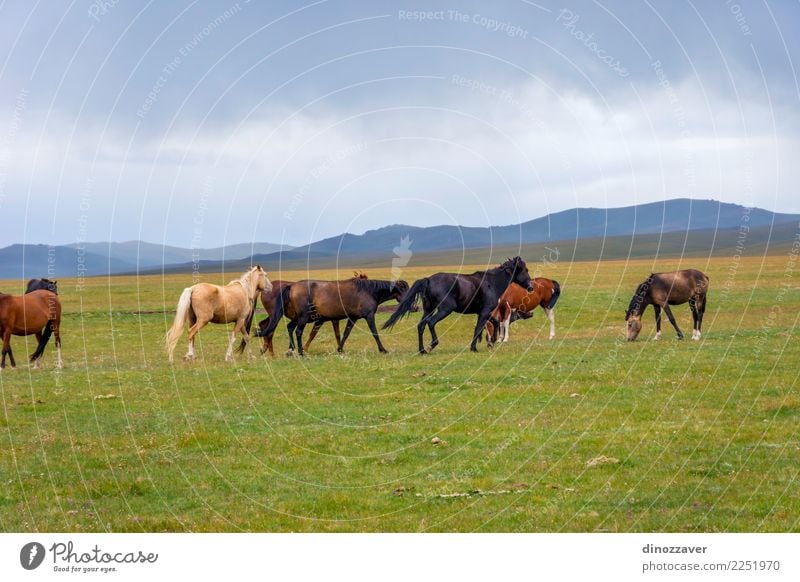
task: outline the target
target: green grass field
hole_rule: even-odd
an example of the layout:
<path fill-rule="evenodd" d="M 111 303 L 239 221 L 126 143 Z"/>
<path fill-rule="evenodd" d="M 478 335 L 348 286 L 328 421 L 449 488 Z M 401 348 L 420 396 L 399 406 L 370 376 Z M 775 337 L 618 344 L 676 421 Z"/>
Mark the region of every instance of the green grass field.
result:
<path fill-rule="evenodd" d="M 791 255 L 765 257 L 587 263 L 549 265 L 543 274 L 560 280 L 564 292 L 556 309 L 557 340 L 547 341 L 548 326 L 542 313 L 512 326 L 510 342 L 489 353 L 483 343 L 477 355 L 467 350 L 474 317 L 452 316 L 440 323 L 441 344 L 433 355 L 416 355 L 416 313 L 382 336 L 390 354 L 379 355 L 363 321 L 355 328 L 344 357 L 337 354 L 327 325 L 305 359 L 241 357 L 233 364 L 223 362 L 227 333 L 221 326 L 209 326 L 200 334 L 198 362 L 168 364 L 162 342 L 181 289 L 191 283 L 191 276 L 101 278 L 61 282 L 65 369 L 53 370 L 53 347 L 49 345 L 41 371 L 24 364 L 35 342 L 13 339 L 19 367 L 0 372 L 0 525 L 2 531 L 139 532 L 170 531 L 580 531 L 677 531 L 681 532 L 800 531 L 800 396 L 798 389 L 800 287 Z M 678 341 L 665 319 L 664 340 L 655 343 L 652 309 L 647 311 L 639 342 L 624 342 L 624 312 L 636 284 L 652 271 L 691 267 L 703 269 L 712 280 L 702 342 Z M 674 309 L 684 332 L 692 331 L 688 306 Z M 408 282 L 444 268 L 406 268 Z M 389 278 L 388 267 L 367 271 L 371 278 Z M 351 274 L 319 271 L 314 278 L 341 278 Z M 275 339 L 279 354 L 286 348 L 283 332 Z M 305 278 L 309 273 L 282 273 L 282 278 Z M 2 289 L 17 292 L 17 281 L 3 283 Z"/>

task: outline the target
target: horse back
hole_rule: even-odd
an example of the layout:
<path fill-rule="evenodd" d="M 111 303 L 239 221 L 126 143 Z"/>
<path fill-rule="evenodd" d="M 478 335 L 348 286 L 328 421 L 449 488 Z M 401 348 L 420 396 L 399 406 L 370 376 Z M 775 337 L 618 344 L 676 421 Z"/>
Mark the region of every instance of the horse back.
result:
<path fill-rule="evenodd" d="M 10 327 L 13 334 L 18 335 L 25 335 L 41 331 L 49 321 L 54 321 L 59 324 L 61 316 L 61 306 L 57 295 L 51 291 L 43 290 L 37 290 L 21 296 L 3 295 L 0 299 L 0 327 Z"/>

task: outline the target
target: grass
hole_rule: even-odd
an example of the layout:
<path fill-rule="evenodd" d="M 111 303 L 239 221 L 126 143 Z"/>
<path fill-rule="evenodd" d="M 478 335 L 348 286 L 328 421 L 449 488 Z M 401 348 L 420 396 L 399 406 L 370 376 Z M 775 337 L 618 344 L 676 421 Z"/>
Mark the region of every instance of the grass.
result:
<path fill-rule="evenodd" d="M 101 278 L 61 282 L 65 370 L 55 371 L 49 345 L 43 370 L 7 369 L 0 374 L 0 528 L 4 531 L 511 531 L 800 531 L 800 457 L 798 372 L 800 296 L 789 256 L 699 260 L 692 264 L 711 275 L 711 289 L 702 342 L 678 341 L 665 320 L 664 339 L 654 343 L 652 311 L 647 312 L 640 342 L 623 341 L 623 312 L 637 283 L 655 268 L 651 260 L 547 265 L 545 274 L 560 280 L 564 293 L 556 309 L 557 340 L 547 341 L 548 325 L 541 313 L 512 327 L 510 342 L 491 352 L 470 353 L 467 348 L 474 317 L 451 316 L 440 324 L 441 345 L 426 357 L 416 355 L 416 313 L 382 336 L 391 354 L 380 356 L 362 321 L 354 331 L 344 356 L 336 355 L 329 326 L 324 328 L 306 359 L 256 357 L 224 363 L 226 332 L 212 325 L 200 334 L 198 362 L 168 365 L 161 342 L 181 289 L 192 281 L 188 275 Z M 32 341 L 14 338 L 19 362 L 35 348 Z M 441 269 L 424 267 L 404 271 L 408 281 Z M 674 310 L 685 332 L 692 325 L 687 307 Z M 351 274 L 320 270 L 311 276 L 334 279 Z M 691 266 L 664 259 L 656 271 Z M 371 278 L 389 278 L 389 268 L 369 270 Z M 281 278 L 304 278 L 309 273 L 281 273 Z M 287 344 L 282 334 L 275 343 L 281 353 Z"/>

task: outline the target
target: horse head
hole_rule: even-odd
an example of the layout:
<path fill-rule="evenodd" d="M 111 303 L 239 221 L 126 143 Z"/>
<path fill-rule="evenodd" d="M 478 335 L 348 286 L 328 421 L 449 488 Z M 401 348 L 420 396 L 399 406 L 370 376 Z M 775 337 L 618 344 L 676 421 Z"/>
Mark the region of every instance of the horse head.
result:
<path fill-rule="evenodd" d="M 398 280 L 392 282 L 392 293 L 390 298 L 396 300 L 400 302 L 407 292 L 409 288 L 409 284 L 404 280 Z"/>
<path fill-rule="evenodd" d="M 527 290 L 529 292 L 533 292 L 534 290 L 533 282 L 531 278 L 525 261 L 521 257 L 517 256 L 513 258 L 508 258 L 501 266 L 505 272 L 511 275 L 511 281 L 516 283 Z"/>
<path fill-rule="evenodd" d="M 259 265 L 256 265 L 250 269 L 249 275 L 251 286 L 254 289 L 258 292 L 265 291 L 269 293 L 272 291 L 272 284 L 267 275 L 266 271 Z"/>

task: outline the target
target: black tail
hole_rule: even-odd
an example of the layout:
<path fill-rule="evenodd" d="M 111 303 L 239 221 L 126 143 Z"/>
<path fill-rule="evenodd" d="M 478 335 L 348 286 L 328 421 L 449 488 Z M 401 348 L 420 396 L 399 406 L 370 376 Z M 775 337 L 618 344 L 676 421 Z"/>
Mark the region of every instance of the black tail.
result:
<path fill-rule="evenodd" d="M 429 281 L 426 277 L 415 282 L 406 293 L 396 309 L 381 329 L 387 329 L 391 327 L 403 317 L 413 310 L 419 298 L 427 289 Z"/>
<path fill-rule="evenodd" d="M 36 349 L 30 358 L 30 363 L 36 360 L 43 355 L 46 346 L 52 334 L 52 328 L 53 322 L 49 320 L 43 331 L 41 339 Z"/>
<path fill-rule="evenodd" d="M 546 306 L 547 309 L 553 309 L 557 302 L 560 296 L 561 290 L 560 285 L 557 281 L 553 280 L 552 281 L 554 289 L 553 294 L 550 299 Z"/>
<path fill-rule="evenodd" d="M 267 327 L 264 329 L 259 328 L 255 333 L 255 337 L 272 337 L 278 325 L 285 313 L 285 306 L 289 300 L 289 295 L 291 291 L 291 285 L 286 285 L 281 291 L 280 295 L 277 298 L 275 308 L 272 313 L 270 313 Z"/>

